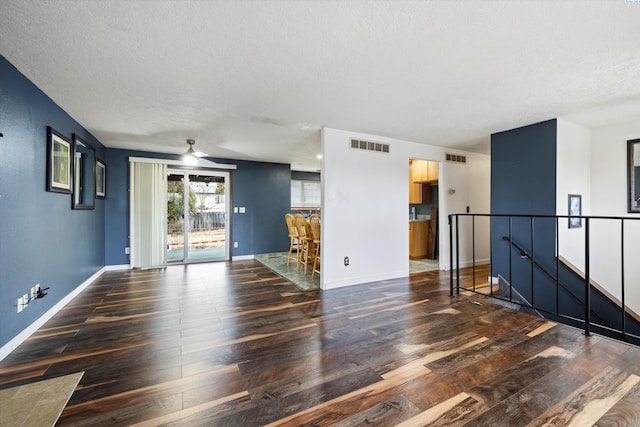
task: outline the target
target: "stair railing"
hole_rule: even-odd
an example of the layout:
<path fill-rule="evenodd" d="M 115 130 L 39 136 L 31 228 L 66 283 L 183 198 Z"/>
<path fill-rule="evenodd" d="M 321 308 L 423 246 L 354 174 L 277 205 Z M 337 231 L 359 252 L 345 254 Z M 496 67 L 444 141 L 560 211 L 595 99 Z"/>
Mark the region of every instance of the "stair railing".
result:
<path fill-rule="evenodd" d="M 490 285 L 492 298 L 523 306 L 547 314 L 555 320 L 582 328 L 587 336 L 594 330 L 605 335 L 640 345 L 640 336 L 627 331 L 627 309 L 625 299 L 625 221 L 640 221 L 640 218 L 625 217 L 591 216 L 499 214 L 449 214 L 450 272 L 450 296 L 459 295 L 460 289 L 475 292 L 477 262 L 476 257 L 476 218 L 484 217 L 489 218 L 489 234 L 490 238 L 489 253 L 493 256 L 493 245 L 501 241 L 509 243 L 508 272 L 499 272 L 495 275 L 508 276 L 509 296 L 493 295 L 493 279 Z M 598 315 L 599 323 L 592 321 L 591 292 L 591 225 L 593 220 L 610 220 L 619 222 L 621 233 L 620 256 L 621 300 L 619 309 L 621 318 L 621 327 L 617 328 Z M 559 220 L 564 219 L 569 220 L 578 218 L 584 225 L 584 284 L 581 295 L 577 295 L 560 281 L 560 249 Z M 554 236 L 556 243 L 554 258 L 556 263 L 556 274 L 552 273 L 538 260 L 535 229 L 537 219 L 555 220 Z M 511 248 L 515 248 L 521 258 L 526 259 L 531 263 L 531 301 L 522 302 L 513 298 L 513 289 L 519 290 L 517 284 L 513 284 L 513 264 Z M 537 303 L 535 296 L 540 289 L 536 289 L 536 277 L 533 266 L 543 272 L 555 285 L 555 310 L 551 310 L 547 307 Z M 471 249 L 472 288 L 464 288 L 460 282 L 460 274 L 461 262 L 460 258 L 461 238 L 470 243 Z M 526 244 L 515 242 L 513 238 L 513 221 L 513 219 L 529 219 L 531 246 L 529 250 L 525 248 Z M 567 315 L 560 305 L 560 290 L 567 293 L 574 300 L 585 306 L 583 318 Z M 493 236 L 493 224 L 496 219 L 508 220 L 509 235 Z M 460 218 L 471 218 L 471 236 L 461 236 L 460 227 Z M 492 279 L 494 276 L 493 263 L 490 256 L 489 265 Z M 551 257 L 543 252 L 542 256 Z"/>

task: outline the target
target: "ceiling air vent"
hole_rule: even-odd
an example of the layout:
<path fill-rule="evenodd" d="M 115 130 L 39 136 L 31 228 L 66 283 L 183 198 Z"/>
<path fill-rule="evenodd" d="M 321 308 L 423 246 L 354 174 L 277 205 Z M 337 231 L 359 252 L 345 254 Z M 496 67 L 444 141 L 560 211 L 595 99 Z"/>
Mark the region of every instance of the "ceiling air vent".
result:
<path fill-rule="evenodd" d="M 446 156 L 446 161 L 450 162 L 466 164 L 466 156 L 462 155 L 453 154 L 447 153 Z"/>
<path fill-rule="evenodd" d="M 351 148 L 364 150 L 373 151 L 384 153 L 389 153 L 390 149 L 389 144 L 387 144 L 363 140 L 351 139 L 350 144 Z"/>

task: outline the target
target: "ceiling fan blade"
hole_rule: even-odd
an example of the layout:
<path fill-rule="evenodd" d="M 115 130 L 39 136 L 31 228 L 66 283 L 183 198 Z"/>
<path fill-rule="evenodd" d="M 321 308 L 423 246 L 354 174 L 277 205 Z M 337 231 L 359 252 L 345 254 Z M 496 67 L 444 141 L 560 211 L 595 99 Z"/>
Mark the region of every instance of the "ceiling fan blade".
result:
<path fill-rule="evenodd" d="M 193 156 L 201 158 L 202 157 L 207 157 L 208 155 L 209 154 L 199 151 L 197 151 L 192 154 Z"/>

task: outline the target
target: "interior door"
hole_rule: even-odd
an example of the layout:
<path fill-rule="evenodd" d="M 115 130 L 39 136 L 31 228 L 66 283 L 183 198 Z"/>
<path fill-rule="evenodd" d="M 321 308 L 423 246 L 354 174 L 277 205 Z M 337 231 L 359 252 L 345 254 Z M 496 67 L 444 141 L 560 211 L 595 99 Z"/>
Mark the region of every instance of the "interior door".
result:
<path fill-rule="evenodd" d="M 229 172 L 181 170 L 170 169 L 168 173 L 167 198 L 167 263 L 183 263 L 225 260 L 229 259 L 229 205 L 228 200 Z"/>

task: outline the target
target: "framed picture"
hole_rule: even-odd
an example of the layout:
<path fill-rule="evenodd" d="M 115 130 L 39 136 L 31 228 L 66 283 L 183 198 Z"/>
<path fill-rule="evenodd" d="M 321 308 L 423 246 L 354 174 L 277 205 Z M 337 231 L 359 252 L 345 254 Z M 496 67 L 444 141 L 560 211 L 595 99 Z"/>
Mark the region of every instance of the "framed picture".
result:
<path fill-rule="evenodd" d="M 72 190 L 71 170 L 72 166 L 71 162 L 72 154 L 71 141 L 50 127 L 47 127 L 47 191 L 71 194 Z"/>
<path fill-rule="evenodd" d="M 640 139 L 627 140 L 627 173 L 628 177 L 627 186 L 628 213 L 640 213 Z"/>
<path fill-rule="evenodd" d="M 568 222 L 568 228 L 582 228 L 582 218 L 579 217 L 582 215 L 581 208 L 581 195 L 569 194 L 568 199 L 568 213 L 569 217 Z"/>
<path fill-rule="evenodd" d="M 95 179 L 96 185 L 96 198 L 106 198 L 106 165 L 98 159 L 96 161 L 96 175 Z"/>
<path fill-rule="evenodd" d="M 95 179 L 96 175 L 95 170 L 96 166 L 95 162 L 96 160 L 94 148 L 74 133 L 73 137 L 74 157 L 73 168 L 73 188 L 72 209 L 90 210 L 95 208 Z"/>

